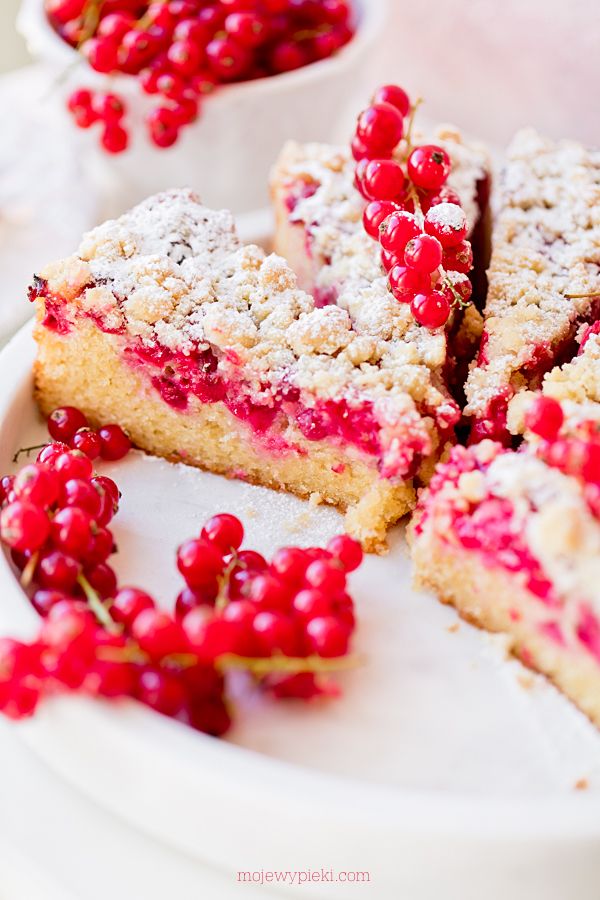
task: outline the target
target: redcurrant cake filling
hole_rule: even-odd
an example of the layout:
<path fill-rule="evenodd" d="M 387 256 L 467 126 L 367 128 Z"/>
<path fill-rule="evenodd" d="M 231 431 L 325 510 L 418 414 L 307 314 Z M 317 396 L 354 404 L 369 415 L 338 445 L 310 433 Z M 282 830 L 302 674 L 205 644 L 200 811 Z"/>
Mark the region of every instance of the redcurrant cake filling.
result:
<path fill-rule="evenodd" d="M 313 299 L 296 287 L 296 277 L 282 259 L 252 246 L 240 246 L 229 213 L 207 211 L 190 192 L 178 191 L 152 198 L 118 220 L 106 223 L 87 235 L 75 256 L 47 268 L 35 281 L 31 295 L 38 308 L 36 392 L 43 410 L 71 404 L 82 409 L 91 421 L 119 421 L 140 448 L 241 478 L 307 495 L 314 494 L 349 511 L 349 526 L 371 549 L 383 545 L 386 527 L 405 513 L 415 501 L 412 481 L 438 454 L 441 444 L 451 437 L 460 412 L 435 374 L 444 361 L 445 337 L 415 326 L 406 310 L 390 298 L 393 310 L 359 308 L 356 318 L 340 307 L 316 308 Z"/>
<path fill-rule="evenodd" d="M 452 603 L 466 617 L 489 630 L 507 633 L 513 650 L 529 665 L 549 675 L 596 723 L 600 724 L 600 430 L 597 422 L 580 422 L 575 432 L 563 417 L 560 404 L 542 397 L 529 410 L 528 423 L 536 440 L 515 453 L 488 439 L 470 448 L 454 447 L 448 462 L 440 465 L 420 500 L 411 528 L 411 539 L 418 583 L 434 590 L 444 602 Z"/>
<path fill-rule="evenodd" d="M 471 418 L 473 440 L 489 437 L 508 443 L 507 410 L 511 398 L 522 390 L 539 388 L 546 372 L 572 358 L 577 351 L 576 337 L 582 327 L 597 320 L 600 297 L 600 262 L 597 249 L 600 242 L 600 223 L 596 214 L 600 200 L 600 153 L 568 141 L 554 143 L 529 130 L 518 134 L 509 150 L 507 167 L 500 187 L 499 210 L 495 226 L 483 336 L 477 361 L 473 366 L 466 385 L 466 415 Z"/>

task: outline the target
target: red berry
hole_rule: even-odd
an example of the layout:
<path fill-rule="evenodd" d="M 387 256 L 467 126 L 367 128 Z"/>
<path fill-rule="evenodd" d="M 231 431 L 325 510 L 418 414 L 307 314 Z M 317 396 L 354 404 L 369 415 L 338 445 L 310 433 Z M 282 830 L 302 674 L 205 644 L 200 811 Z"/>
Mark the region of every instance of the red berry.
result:
<path fill-rule="evenodd" d="M 199 67 L 201 60 L 200 50 L 189 40 L 176 40 L 170 46 L 167 52 L 167 57 L 172 68 L 176 72 L 186 77 L 194 73 Z"/>
<path fill-rule="evenodd" d="M 101 73 L 109 73 L 113 71 L 117 68 L 117 59 L 119 46 L 116 41 L 110 38 L 96 37 L 92 37 L 85 41 L 81 48 L 82 53 L 85 55 L 91 67 Z"/>
<path fill-rule="evenodd" d="M 156 36 L 147 31 L 132 29 L 123 35 L 118 52 L 118 58 L 121 70 L 131 74 L 136 74 L 149 63 L 158 48 L 159 41 Z"/>
<path fill-rule="evenodd" d="M 267 568 L 267 563 L 264 557 L 258 552 L 251 550 L 244 550 L 239 552 L 237 557 L 239 565 L 245 569 L 254 572 L 262 571 Z"/>
<path fill-rule="evenodd" d="M 243 525 L 238 518 L 230 514 L 223 513 L 214 516 L 206 522 L 201 532 L 201 538 L 216 546 L 223 554 L 229 554 L 232 550 L 236 550 L 241 546 L 244 535 Z"/>
<path fill-rule="evenodd" d="M 202 586 L 206 583 L 207 577 L 220 575 L 224 567 L 223 554 L 216 547 L 201 539 L 191 539 L 184 542 L 177 551 L 177 567 L 190 587 Z"/>
<path fill-rule="evenodd" d="M 405 247 L 404 255 L 404 259 L 407 266 L 414 269 L 419 272 L 428 274 L 433 272 L 440 266 L 442 259 L 442 247 L 439 241 L 435 238 L 427 234 L 421 234 L 410 240 Z"/>
<path fill-rule="evenodd" d="M 122 11 L 108 14 L 103 17 L 98 24 L 97 35 L 100 37 L 110 38 L 118 42 L 122 39 L 125 34 L 134 27 L 135 21 L 133 14 L 127 11 Z"/>
<path fill-rule="evenodd" d="M 334 595 L 344 590 L 346 581 L 344 571 L 334 565 L 328 561 L 324 560 L 318 560 L 311 563 L 306 571 L 306 581 L 309 586 L 320 589 L 325 593 L 329 595 Z"/>
<path fill-rule="evenodd" d="M 71 447 L 85 454 L 89 459 L 94 460 L 100 455 L 101 447 L 101 442 L 98 434 L 90 428 L 81 428 L 76 432 L 71 441 Z"/>
<path fill-rule="evenodd" d="M 52 438 L 56 441 L 64 442 L 68 444 L 79 429 L 87 426 L 87 420 L 84 414 L 77 408 L 70 406 L 66 406 L 55 409 L 48 418 L 47 425 L 48 430 Z"/>
<path fill-rule="evenodd" d="M 110 497 L 116 511 L 118 507 L 121 494 L 117 485 L 112 479 L 106 476 L 95 476 L 91 481 L 93 486 L 101 487 Z"/>
<path fill-rule="evenodd" d="M 388 200 L 378 200 L 368 203 L 363 212 L 363 224 L 366 231 L 372 238 L 378 239 L 380 232 L 380 226 L 393 212 L 398 210 L 397 204 Z"/>
<path fill-rule="evenodd" d="M 115 549 L 113 537 L 110 531 L 105 528 L 102 527 L 98 528 L 93 536 L 92 545 L 86 556 L 85 561 L 88 565 L 104 562 L 113 553 Z"/>
<path fill-rule="evenodd" d="M 81 16 L 84 10 L 86 0 L 45 0 L 45 10 L 48 16 L 54 19 L 60 23 L 66 24 L 68 22 Z"/>
<path fill-rule="evenodd" d="M 356 135 L 352 140 L 351 145 L 352 157 L 358 162 L 362 160 L 371 158 L 372 152 Z"/>
<path fill-rule="evenodd" d="M 48 615 L 49 611 L 58 603 L 70 600 L 63 592 L 54 590 L 38 589 L 33 595 L 31 599 L 32 604 L 40 616 L 44 617 Z"/>
<path fill-rule="evenodd" d="M 471 244 L 466 241 L 462 241 L 458 244 L 445 250 L 443 254 L 442 261 L 443 266 L 446 271 L 453 271 L 468 275 L 473 266 L 473 254 Z"/>
<path fill-rule="evenodd" d="M 363 552 L 360 543 L 346 534 L 341 534 L 333 537 L 327 544 L 327 549 L 332 555 L 334 559 L 338 560 L 346 572 L 351 572 L 357 569 L 363 561 Z"/>
<path fill-rule="evenodd" d="M 65 443 L 59 441 L 55 441 L 49 443 L 42 448 L 38 454 L 37 458 L 37 462 L 43 463 L 49 467 L 53 467 L 55 460 L 63 453 L 69 451 L 70 447 Z"/>
<path fill-rule="evenodd" d="M 16 475 L 11 486 L 17 498 L 21 500 L 27 500 L 36 505 L 47 509 L 57 500 L 60 489 L 60 480 L 54 471 L 39 463 L 25 465 Z"/>
<path fill-rule="evenodd" d="M 397 109 L 389 103 L 376 103 L 368 108 L 359 116 L 357 126 L 357 137 L 369 150 L 382 151 L 384 156 L 396 147 L 403 135 L 403 118 Z"/>
<path fill-rule="evenodd" d="M 388 273 L 388 279 L 390 288 L 395 298 L 401 302 L 411 302 L 415 294 L 420 293 L 427 293 L 431 288 L 431 277 L 428 273 L 424 273 L 398 264 L 394 264 Z"/>
<path fill-rule="evenodd" d="M 581 477 L 587 482 L 589 488 L 600 484 L 600 443 L 592 443 L 586 445 L 583 451 L 581 465 Z M 591 491 L 586 492 L 586 498 L 590 504 L 594 508 L 598 509 L 598 493 L 593 497 Z"/>
<path fill-rule="evenodd" d="M 390 104 L 396 108 L 404 118 L 410 110 L 410 101 L 408 96 L 402 88 L 396 85 L 384 85 L 376 91 L 373 98 L 373 102 L 377 104 L 382 103 Z"/>
<path fill-rule="evenodd" d="M 145 669 L 140 675 L 136 692 L 136 696 L 140 701 L 158 712 L 171 717 L 175 716 L 184 708 L 187 698 L 184 685 L 172 674 L 156 669 Z"/>
<path fill-rule="evenodd" d="M 367 161 L 362 182 L 363 191 L 369 200 L 392 200 L 400 194 L 404 185 L 404 174 L 400 165 L 393 160 L 380 159 Z"/>
<path fill-rule="evenodd" d="M 430 291 L 432 292 L 418 294 L 414 297 L 411 303 L 411 311 L 416 321 L 420 324 L 428 328 L 435 329 L 444 325 L 448 320 L 450 313 L 450 304 L 445 296 L 438 291 Z"/>
<path fill-rule="evenodd" d="M 253 48 L 257 47 L 264 42 L 268 32 L 266 21 L 254 12 L 238 12 L 229 14 L 225 20 L 224 26 L 229 35 L 233 38 L 241 45 L 248 48 Z"/>
<path fill-rule="evenodd" d="M 132 623 L 131 630 L 133 636 L 138 642 L 141 648 L 152 658 L 158 660 L 169 654 L 180 652 L 185 649 L 185 639 L 181 627 L 166 613 L 154 608 L 149 608 L 141 611 Z"/>
<path fill-rule="evenodd" d="M 61 502 L 64 507 L 78 507 L 89 513 L 93 519 L 99 514 L 101 506 L 101 490 L 90 481 L 79 479 L 72 479 L 64 483 L 61 495 Z"/>
<path fill-rule="evenodd" d="M 131 442 L 121 427 L 115 424 L 103 425 L 98 431 L 101 447 L 101 455 L 104 460 L 111 461 L 115 461 L 121 459 L 128 453 L 131 448 Z"/>
<path fill-rule="evenodd" d="M 94 109 L 98 117 L 104 121 L 113 123 L 121 120 L 126 112 L 126 107 L 124 101 L 117 95 L 113 93 L 99 94 L 94 101 Z"/>
<path fill-rule="evenodd" d="M 292 40 L 284 40 L 277 44 L 270 53 L 269 62 L 272 69 L 275 73 L 282 73 L 292 71 L 302 67 L 307 64 L 308 60 L 307 54 L 297 42 Z"/>
<path fill-rule="evenodd" d="M 250 586 L 249 597 L 256 605 L 262 609 L 277 610 L 285 610 L 289 607 L 290 591 L 289 585 L 273 575 L 267 574 L 258 574 L 253 578 Z"/>
<path fill-rule="evenodd" d="M 90 459 L 78 450 L 74 450 L 59 455 L 54 462 L 54 470 L 59 476 L 62 482 L 65 483 L 69 480 L 76 479 L 89 480 L 93 473 L 93 468 Z"/>
<path fill-rule="evenodd" d="M 257 643 L 259 654 L 269 656 L 277 652 L 292 657 L 297 651 L 298 642 L 294 625 L 290 617 L 279 612 L 267 611 L 261 611 L 255 616 L 252 626 L 252 630 Z"/>
<path fill-rule="evenodd" d="M 332 609 L 332 603 L 330 599 L 323 591 L 312 588 L 302 590 L 294 597 L 293 604 L 294 611 L 299 615 L 301 619 L 308 621 L 316 617 L 331 615 Z"/>
<path fill-rule="evenodd" d="M 114 597 L 117 589 L 117 580 L 115 572 L 110 566 L 104 563 L 98 563 L 86 569 L 84 574 L 91 586 L 103 598 Z"/>
<path fill-rule="evenodd" d="M 67 507 L 58 511 L 53 518 L 51 526 L 51 533 L 54 544 L 59 549 L 72 556 L 79 558 L 86 555 L 92 547 L 92 517 L 82 509 L 75 507 Z"/>
<path fill-rule="evenodd" d="M 306 634 L 308 645 L 311 651 L 322 657 L 328 658 L 342 656 L 347 653 L 350 633 L 348 627 L 331 616 L 323 616 L 310 620 L 306 627 Z"/>
<path fill-rule="evenodd" d="M 225 81 L 238 79 L 249 67 L 251 60 L 249 53 L 242 45 L 228 38 L 215 38 L 209 42 L 206 48 L 206 56 L 210 67 L 219 78 Z"/>
<path fill-rule="evenodd" d="M 79 128 L 88 128 L 96 121 L 98 117 L 93 105 L 93 96 L 90 90 L 83 89 L 79 89 L 72 92 L 69 96 L 67 102 L 67 107 Z"/>
<path fill-rule="evenodd" d="M 59 551 L 50 551 L 40 558 L 36 571 L 36 577 L 42 587 L 70 593 L 75 586 L 81 569 L 80 564 L 71 556 Z"/>
<path fill-rule="evenodd" d="M 467 221 L 464 211 L 456 204 L 444 202 L 431 207 L 426 214 L 424 223 L 425 231 L 439 241 L 443 248 L 456 247 L 467 235 Z"/>
<path fill-rule="evenodd" d="M 127 131 L 120 124 L 109 122 L 103 130 L 101 138 L 101 143 L 105 150 L 112 154 L 119 154 L 127 149 L 129 140 Z"/>
<path fill-rule="evenodd" d="M 0 514 L 0 535 L 4 543 L 13 549 L 21 552 L 38 550 L 45 542 L 49 534 L 50 528 L 48 517 L 43 509 L 27 501 L 16 500 L 3 508 Z"/>
<path fill-rule="evenodd" d="M 293 585 L 302 583 L 306 570 L 309 561 L 301 549 L 294 547 L 278 549 L 271 560 L 271 570 L 275 576 L 285 582 Z"/>
<path fill-rule="evenodd" d="M 414 185 L 425 190 L 434 191 L 440 189 L 447 179 L 450 171 L 450 160 L 445 150 L 437 145 L 423 145 L 414 149 L 408 159 L 407 166 L 409 176 Z"/>
<path fill-rule="evenodd" d="M 383 248 L 388 252 L 400 258 L 402 257 L 406 246 L 409 241 L 421 233 L 421 232 L 414 215 L 404 211 L 398 211 L 392 213 L 384 222 L 381 227 L 380 236 L 380 241 Z"/>
<path fill-rule="evenodd" d="M 169 147 L 176 143 L 179 133 L 179 120 L 176 112 L 168 107 L 158 107 L 150 112 L 147 117 L 146 121 L 151 139 L 158 147 L 165 148 Z"/>
<path fill-rule="evenodd" d="M 132 587 L 123 587 L 116 592 L 110 608 L 111 617 L 117 622 L 125 626 L 125 628 L 130 628 L 134 620 L 146 609 L 154 609 L 155 603 L 151 596 L 142 590 Z"/>
<path fill-rule="evenodd" d="M 205 582 L 202 586 L 198 586 L 194 588 L 186 587 L 179 593 L 176 599 L 175 610 L 176 619 L 181 620 L 190 611 L 199 606 L 213 606 L 218 595 L 219 589 L 219 583 L 215 576 Z"/>
<path fill-rule="evenodd" d="M 526 412 L 525 421 L 526 427 L 535 434 L 547 441 L 552 441 L 557 438 L 564 421 L 564 416 L 561 405 L 556 399 L 539 394 L 531 404 Z"/>

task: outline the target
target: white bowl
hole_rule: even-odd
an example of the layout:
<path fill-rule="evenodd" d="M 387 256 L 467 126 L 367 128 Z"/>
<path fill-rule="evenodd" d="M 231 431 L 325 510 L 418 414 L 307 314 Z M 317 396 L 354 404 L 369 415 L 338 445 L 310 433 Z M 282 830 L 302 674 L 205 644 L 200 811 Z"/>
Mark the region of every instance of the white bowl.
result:
<path fill-rule="evenodd" d="M 371 873 L 354 895 L 343 883 L 304 883 L 297 891 L 307 898 L 385 900 L 565 900 L 597 900 L 600 875 L 600 737 L 588 721 L 548 684 L 539 679 L 526 690 L 518 681 L 524 670 L 491 653 L 485 636 L 463 623 L 456 632 L 455 612 L 410 588 L 410 565 L 399 529 L 387 558 L 370 557 L 352 579 L 359 621 L 355 648 L 366 663 L 343 677 L 344 695 L 327 706 L 240 701 L 230 741 L 213 740 L 133 703 L 106 704 L 74 696 L 46 702 L 32 720 L 18 724 L 17 733 L 59 774 L 119 818 L 181 852 L 199 868 L 209 866 L 235 888 L 236 870 L 353 870 Z M 269 554 L 280 543 L 322 542 L 340 527 L 340 514 L 273 492 L 134 453 L 102 470 L 117 477 L 124 497 L 114 528 L 119 551 L 114 560 L 122 583 L 135 583 L 168 600 L 181 586 L 173 562 L 174 547 L 210 514 L 226 508 L 243 516 L 247 526 L 249 545 Z M 34 345 L 27 325 L 0 354 L 0 472 L 6 472 L 16 447 L 38 444 L 45 436 L 30 393 Z M 15 579 L 4 553 L 0 553 L 0 634 L 31 635 L 38 620 Z M 586 776 L 589 790 L 574 791 L 574 783 Z M 275 896 L 289 896 L 288 888 L 272 885 Z"/>
<path fill-rule="evenodd" d="M 17 24 L 33 55 L 49 63 L 57 74 L 57 88 L 49 102 L 57 103 L 63 116 L 65 95 L 77 84 L 118 91 L 127 99 L 133 146 L 125 153 L 114 158 L 99 149 L 96 129 L 82 135 L 82 147 L 89 162 L 115 199 L 111 213 L 120 212 L 155 192 L 177 186 L 190 186 L 198 191 L 208 206 L 229 208 L 238 214 L 268 205 L 268 172 L 286 139 L 335 141 L 348 139 L 357 107 L 370 93 L 368 70 L 387 19 L 388 0 L 354 0 L 359 13 L 355 37 L 333 57 L 289 73 L 221 88 L 205 102 L 200 121 L 183 130 L 178 144 L 167 150 L 157 150 L 147 139 L 142 117 L 157 101 L 143 94 L 136 80 L 128 76 L 102 76 L 85 64 L 73 66 L 78 54 L 51 28 L 43 9 L 43 0 L 23 0 Z"/>

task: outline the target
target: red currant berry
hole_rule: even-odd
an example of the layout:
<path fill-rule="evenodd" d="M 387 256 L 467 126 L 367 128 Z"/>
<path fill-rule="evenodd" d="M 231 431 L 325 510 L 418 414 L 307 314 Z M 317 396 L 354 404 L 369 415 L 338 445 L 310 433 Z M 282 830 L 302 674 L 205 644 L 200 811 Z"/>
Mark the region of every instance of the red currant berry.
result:
<path fill-rule="evenodd" d="M 334 595 L 344 590 L 346 580 L 344 571 L 334 565 L 328 561 L 324 560 L 318 560 L 311 563 L 306 571 L 306 583 L 310 586 L 321 590 L 327 594 Z"/>
<path fill-rule="evenodd" d="M 101 73 L 109 73 L 115 70 L 118 64 L 117 60 L 119 45 L 115 40 L 109 38 L 93 37 L 85 41 L 81 48 L 82 53 L 85 55 L 91 67 L 95 70 Z"/>
<path fill-rule="evenodd" d="M 187 613 L 199 606 L 213 606 L 218 595 L 219 589 L 219 584 L 216 577 L 212 577 L 201 587 L 192 588 L 186 587 L 179 593 L 176 599 L 175 610 L 176 617 L 180 622 Z"/>
<path fill-rule="evenodd" d="M 271 570 L 276 577 L 289 584 L 299 584 L 303 581 L 307 565 L 309 561 L 301 549 L 294 547 L 278 549 L 271 560 Z"/>
<path fill-rule="evenodd" d="M 382 103 L 390 104 L 396 108 L 401 113 L 402 117 L 406 117 L 410 109 L 410 101 L 408 96 L 402 88 L 396 85 L 384 85 L 375 92 L 373 99 L 373 103 L 377 104 Z"/>
<path fill-rule="evenodd" d="M 212 71 L 221 79 L 225 81 L 238 79 L 250 66 L 251 58 L 246 48 L 240 44 L 228 38 L 215 38 L 209 42 L 206 48 L 206 57 Z"/>
<path fill-rule="evenodd" d="M 331 616 L 325 616 L 312 619 L 306 626 L 306 634 L 308 645 L 311 651 L 324 658 L 338 657 L 347 654 L 350 634 L 348 627 Z"/>
<path fill-rule="evenodd" d="M 546 441 L 552 441 L 557 438 L 564 421 L 564 416 L 562 408 L 559 402 L 551 397 L 540 395 L 531 403 L 526 413 L 525 420 L 526 428 Z"/>
<path fill-rule="evenodd" d="M 179 122 L 177 114 L 174 110 L 167 107 L 158 107 L 150 112 L 146 119 L 148 129 L 151 140 L 159 147 L 163 148 L 167 148 L 176 143 L 179 133 Z"/>
<path fill-rule="evenodd" d="M 395 298 L 401 302 L 405 302 L 410 303 L 417 293 L 425 293 L 431 290 L 431 277 L 428 273 L 424 273 L 398 264 L 394 264 L 388 273 L 388 279 L 390 288 Z"/>
<path fill-rule="evenodd" d="M 55 441 L 49 443 L 42 448 L 38 454 L 36 461 L 42 463 L 52 468 L 56 459 L 63 453 L 67 452 L 71 449 L 67 444 L 59 441 Z"/>
<path fill-rule="evenodd" d="M 19 500 L 27 500 L 36 505 L 47 509 L 57 500 L 60 490 L 60 481 L 56 473 L 42 464 L 36 463 L 24 466 L 16 475 L 12 484 L 12 489 Z"/>
<path fill-rule="evenodd" d="M 68 507 L 60 510 L 54 516 L 51 527 L 51 533 L 54 544 L 60 550 L 77 558 L 82 558 L 92 547 L 92 520 L 90 515 L 83 510 L 76 507 Z"/>
<path fill-rule="evenodd" d="M 398 211 L 392 213 L 382 224 L 380 231 L 380 241 L 383 249 L 399 258 L 403 255 L 407 243 L 421 233 L 421 231 L 413 214 L 403 211 Z"/>
<path fill-rule="evenodd" d="M 322 590 L 312 589 L 303 589 L 294 597 L 293 604 L 293 609 L 302 620 L 308 621 L 317 617 L 330 615 L 332 611 L 332 604 L 330 599 Z"/>
<path fill-rule="evenodd" d="M 90 428 L 83 428 L 78 430 L 71 440 L 71 447 L 85 454 L 90 460 L 94 460 L 100 455 L 101 449 L 101 442 L 98 434 Z"/>
<path fill-rule="evenodd" d="M 167 52 L 167 57 L 173 70 L 184 77 L 191 75 L 198 69 L 201 61 L 201 56 L 200 51 L 195 44 L 188 40 L 176 40 L 170 46 Z"/>
<path fill-rule="evenodd" d="M 197 539 L 191 539 L 184 542 L 177 551 L 177 566 L 189 587 L 193 587 L 197 585 L 201 587 L 205 584 L 208 577 L 221 575 L 224 566 L 223 553 L 214 546 L 203 540 Z"/>
<path fill-rule="evenodd" d="M 290 594 L 290 586 L 275 576 L 268 574 L 258 574 L 252 579 L 250 587 L 249 596 L 250 600 L 262 609 L 275 610 L 286 610 L 289 608 Z"/>
<path fill-rule="evenodd" d="M 93 107 L 93 96 L 90 90 L 83 89 L 79 89 L 72 92 L 69 96 L 67 102 L 67 107 L 79 128 L 88 128 L 97 121 L 98 116 Z"/>
<path fill-rule="evenodd" d="M 254 48 L 259 46 L 263 43 L 268 34 L 268 29 L 266 21 L 254 12 L 238 12 L 229 14 L 225 20 L 224 26 L 227 33 L 241 45 L 248 48 Z"/>
<path fill-rule="evenodd" d="M 126 107 L 124 101 L 117 95 L 113 93 L 99 94 L 94 101 L 94 108 L 98 117 L 104 121 L 113 123 L 121 120 L 126 112 Z"/>
<path fill-rule="evenodd" d="M 44 554 L 39 560 L 36 571 L 36 577 L 42 587 L 61 591 L 69 594 L 75 586 L 81 569 L 80 564 L 71 556 L 57 550 Z"/>
<path fill-rule="evenodd" d="M 361 565 L 363 558 L 363 552 L 360 543 L 346 534 L 341 534 L 333 537 L 328 543 L 326 548 L 332 555 L 342 566 L 346 572 L 350 572 L 354 571 Z"/>
<path fill-rule="evenodd" d="M 63 483 L 73 479 L 89 480 L 93 473 L 93 469 L 91 460 L 78 450 L 74 450 L 59 455 L 54 462 L 54 469 Z"/>
<path fill-rule="evenodd" d="M 363 213 L 363 224 L 366 231 L 372 238 L 377 239 L 379 238 L 381 224 L 394 212 L 398 210 L 398 206 L 394 202 L 387 200 L 376 200 L 367 204 Z"/>
<path fill-rule="evenodd" d="M 389 103 L 378 103 L 369 107 L 359 116 L 357 126 L 357 138 L 369 149 L 375 151 L 383 151 L 384 156 L 396 147 L 403 135 L 403 118 L 397 109 Z"/>
<path fill-rule="evenodd" d="M 135 19 L 132 13 L 127 11 L 122 11 L 108 14 L 103 17 L 98 24 L 97 35 L 100 37 L 110 38 L 115 41 L 120 42 L 125 34 L 135 26 Z"/>
<path fill-rule="evenodd" d="M 61 591 L 40 589 L 35 591 L 31 599 L 31 603 L 40 616 L 45 617 L 56 604 L 64 601 L 68 601 L 68 596 Z"/>
<path fill-rule="evenodd" d="M 419 324 L 431 329 L 435 329 L 444 325 L 448 320 L 450 313 L 450 304 L 445 296 L 438 291 L 431 291 L 427 293 L 417 294 L 413 299 L 411 303 L 411 310 L 415 319 Z"/>
<path fill-rule="evenodd" d="M 416 271 L 429 274 L 433 272 L 438 268 L 442 261 L 442 247 L 439 241 L 435 238 L 427 234 L 421 234 L 412 239 L 407 243 L 404 254 L 404 259 L 407 266 L 416 270 Z"/>
<path fill-rule="evenodd" d="M 283 73 L 295 70 L 306 65 L 309 60 L 305 51 L 296 41 L 290 40 L 284 40 L 277 44 L 270 53 L 269 62 L 271 69 L 276 73 Z"/>
<path fill-rule="evenodd" d="M 136 694 L 138 700 L 161 714 L 171 717 L 175 716 L 184 708 L 187 698 L 185 687 L 174 675 L 157 669 L 144 669 L 139 677 Z"/>
<path fill-rule="evenodd" d="M 103 425 L 98 431 L 101 447 L 101 455 L 104 460 L 111 461 L 119 460 L 125 456 L 131 448 L 131 442 L 121 427 L 115 424 Z"/>
<path fill-rule="evenodd" d="M 81 16 L 84 10 L 86 0 L 45 0 L 45 10 L 48 16 L 60 23 L 64 24 Z"/>
<path fill-rule="evenodd" d="M 0 514 L 0 535 L 4 543 L 11 548 L 20 552 L 38 550 L 45 542 L 49 534 L 50 528 L 48 517 L 42 508 L 27 501 L 16 500 L 3 508 Z"/>
<path fill-rule="evenodd" d="M 452 271 L 464 274 L 468 274 L 471 270 L 473 266 L 473 254 L 471 244 L 466 241 L 461 241 L 460 243 L 444 251 L 442 261 L 443 266 L 446 271 Z"/>
<path fill-rule="evenodd" d="M 134 621 L 144 610 L 155 608 L 155 602 L 151 596 L 142 590 L 131 587 L 125 587 L 119 589 L 115 594 L 110 609 L 111 617 L 118 623 L 129 629 Z"/>
<path fill-rule="evenodd" d="M 115 512 L 117 511 L 121 495 L 117 484 L 110 478 L 106 476 L 94 476 L 91 481 L 92 486 L 99 488 L 106 492 L 111 499 Z"/>
<path fill-rule="evenodd" d="M 47 427 L 50 434 L 54 440 L 68 444 L 79 429 L 87 426 L 87 420 L 84 414 L 77 408 L 70 406 L 66 406 L 55 409 L 48 418 L 47 423 Z"/>
<path fill-rule="evenodd" d="M 241 546 L 244 535 L 243 525 L 238 518 L 230 514 L 223 513 L 214 516 L 206 522 L 201 532 L 201 538 L 214 545 L 223 554 L 229 554 L 232 550 L 236 550 Z"/>
<path fill-rule="evenodd" d="M 246 570 L 254 572 L 264 571 L 267 567 L 267 563 L 264 557 L 258 552 L 251 550 L 243 550 L 237 554 L 238 564 Z"/>
<path fill-rule="evenodd" d="M 437 145 L 422 145 L 414 149 L 409 156 L 407 164 L 409 178 L 416 187 L 431 191 L 435 191 L 442 187 L 448 177 L 450 170 L 450 160 L 445 150 Z"/>
<path fill-rule="evenodd" d="M 85 576 L 90 584 L 99 595 L 103 598 L 107 598 L 114 597 L 117 589 L 117 578 L 113 569 L 105 563 L 98 563 L 85 569 Z"/>
<path fill-rule="evenodd" d="M 298 644 L 295 627 L 290 617 L 279 612 L 267 611 L 261 611 L 255 616 L 252 626 L 252 630 L 256 641 L 259 654 L 269 656 L 277 652 L 281 653 L 287 656 L 292 656 L 297 652 Z"/>
<path fill-rule="evenodd" d="M 426 232 L 437 239 L 444 248 L 453 247 L 463 241 L 467 233 L 467 221 L 464 211 L 457 205 L 449 203 L 441 203 L 431 207 L 425 217 L 424 227 Z"/>
<path fill-rule="evenodd" d="M 114 543 L 113 536 L 107 528 L 99 527 L 93 536 L 92 545 L 85 558 L 85 562 L 89 565 L 93 565 L 104 562 L 116 549 Z"/>
<path fill-rule="evenodd" d="M 152 658 L 158 660 L 169 654 L 180 652 L 185 649 L 185 637 L 180 626 L 165 612 L 152 608 L 148 608 L 141 611 L 132 623 L 131 628 L 132 635 L 138 642 L 141 648 Z"/>
<path fill-rule="evenodd" d="M 391 200 L 400 194 L 404 185 L 404 174 L 400 165 L 392 160 L 368 160 L 362 180 L 362 188 L 368 199 L 373 200 Z"/>
<path fill-rule="evenodd" d="M 120 124 L 109 122 L 104 129 L 101 136 L 101 144 L 108 153 L 117 154 L 123 152 L 127 149 L 129 140 L 127 131 Z"/>

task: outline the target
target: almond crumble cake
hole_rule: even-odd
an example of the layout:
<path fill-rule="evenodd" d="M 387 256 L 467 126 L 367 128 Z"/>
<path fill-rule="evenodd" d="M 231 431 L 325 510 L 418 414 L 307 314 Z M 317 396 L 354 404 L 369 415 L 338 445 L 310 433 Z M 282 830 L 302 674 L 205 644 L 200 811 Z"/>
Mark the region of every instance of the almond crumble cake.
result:
<path fill-rule="evenodd" d="M 600 432 L 597 424 L 581 423 L 576 437 L 530 445 L 515 453 L 488 439 L 469 448 L 455 447 L 448 462 L 441 465 L 421 497 L 409 531 L 418 585 L 435 591 L 442 601 L 453 605 L 464 617 L 489 630 L 507 634 L 511 650 L 527 665 L 545 674 L 600 727 Z"/>
<path fill-rule="evenodd" d="M 380 264 L 379 247 L 366 233 L 361 222 L 365 201 L 354 186 L 355 163 L 347 148 L 315 143 L 302 145 L 290 141 L 284 148 L 272 174 L 271 185 L 276 221 L 275 248 L 290 264 L 298 276 L 300 286 L 312 293 L 318 306 L 336 304 L 349 310 L 353 317 L 376 304 L 387 302 L 389 291 Z M 487 245 L 488 202 L 490 182 L 487 153 L 481 145 L 465 143 L 456 129 L 446 127 L 437 129 L 433 140 L 447 151 L 452 163 L 448 186 L 458 193 L 466 215 L 475 256 L 479 263 L 479 272 L 476 277 L 480 282 L 486 263 Z M 401 155 L 405 147 L 403 141 L 398 148 Z M 458 280 L 468 276 L 455 273 Z"/>
<path fill-rule="evenodd" d="M 576 337 L 583 324 L 597 319 L 600 306 L 600 150 L 588 150 L 573 141 L 551 142 L 528 130 L 518 133 L 509 150 L 507 167 L 500 188 L 499 209 L 495 226 L 484 327 L 478 359 L 472 367 L 466 386 L 466 415 L 473 419 L 472 436 L 475 441 L 487 436 L 508 443 L 507 406 L 514 395 L 523 390 L 538 388 L 546 371 L 572 357 L 576 349 Z"/>
<path fill-rule="evenodd" d="M 107 222 L 85 236 L 76 255 L 47 267 L 36 279 L 30 294 L 37 306 L 35 383 L 37 400 L 45 413 L 66 403 L 80 407 L 92 423 L 114 420 L 127 430 L 136 445 L 149 452 L 304 496 L 313 494 L 348 511 L 347 527 L 370 551 L 384 548 L 386 528 L 415 505 L 414 479 L 422 475 L 452 433 L 460 411 L 445 389 L 441 373 L 445 360 L 445 334 L 418 327 L 406 307 L 389 297 L 349 310 L 336 306 L 316 308 L 313 299 L 297 287 L 296 277 L 281 257 L 239 243 L 230 213 L 207 210 L 191 192 L 181 190 L 154 196 L 117 220 Z"/>

